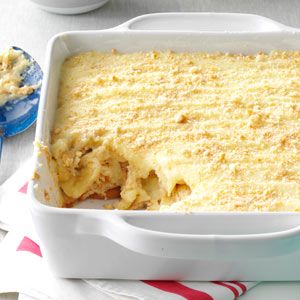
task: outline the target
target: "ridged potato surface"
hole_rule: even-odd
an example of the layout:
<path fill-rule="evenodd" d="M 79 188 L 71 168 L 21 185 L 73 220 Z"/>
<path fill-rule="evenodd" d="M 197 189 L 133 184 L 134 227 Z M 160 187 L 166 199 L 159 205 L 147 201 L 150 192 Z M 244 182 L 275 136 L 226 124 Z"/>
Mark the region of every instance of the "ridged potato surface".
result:
<path fill-rule="evenodd" d="M 52 135 L 51 152 L 56 166 L 59 184 L 66 205 L 89 197 L 107 198 L 120 192 L 121 199 L 115 206 L 119 209 L 143 209 L 167 211 L 300 211 L 300 51 L 274 51 L 268 54 L 245 55 L 214 53 L 181 53 L 152 51 L 144 53 L 120 53 L 115 50 L 111 53 L 87 52 L 67 58 L 62 67 L 58 109 Z"/>

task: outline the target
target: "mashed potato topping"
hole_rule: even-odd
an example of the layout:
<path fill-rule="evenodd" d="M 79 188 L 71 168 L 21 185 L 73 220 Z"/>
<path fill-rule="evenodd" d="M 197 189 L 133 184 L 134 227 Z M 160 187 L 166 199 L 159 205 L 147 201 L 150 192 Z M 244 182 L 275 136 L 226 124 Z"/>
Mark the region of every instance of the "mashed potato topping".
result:
<path fill-rule="evenodd" d="M 21 86 L 22 76 L 22 72 L 30 65 L 30 61 L 25 58 L 22 51 L 16 50 L 10 48 L 0 54 L 0 106 L 4 105 L 7 101 L 25 96 L 32 93 L 36 87 L 34 86 Z"/>
<path fill-rule="evenodd" d="M 249 56 L 230 54 L 156 52 L 123 54 L 113 50 L 112 53 L 86 52 L 67 58 L 62 67 L 58 109 L 52 135 L 51 153 L 56 166 L 59 185 L 64 195 L 64 205 L 89 197 L 108 198 L 120 195 L 121 199 L 115 207 L 119 209 L 140 209 L 178 211 L 300 211 L 300 51 L 261 53 Z"/>

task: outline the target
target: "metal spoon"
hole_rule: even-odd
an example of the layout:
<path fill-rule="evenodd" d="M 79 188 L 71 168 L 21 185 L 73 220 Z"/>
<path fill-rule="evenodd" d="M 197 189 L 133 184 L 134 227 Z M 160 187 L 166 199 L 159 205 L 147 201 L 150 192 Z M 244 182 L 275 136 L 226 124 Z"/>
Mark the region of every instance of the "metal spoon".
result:
<path fill-rule="evenodd" d="M 26 130 L 36 121 L 39 101 L 41 88 L 40 84 L 43 76 L 41 68 L 38 64 L 28 53 L 21 49 L 17 47 L 12 48 L 16 50 L 22 51 L 25 58 L 29 60 L 30 64 L 28 68 L 23 72 L 22 77 L 22 85 L 38 85 L 38 89 L 35 89 L 33 93 L 21 99 L 14 99 L 8 102 L 2 106 L 0 106 L 0 160 L 1 158 L 2 148 L 4 139 L 7 137 L 13 136 Z"/>

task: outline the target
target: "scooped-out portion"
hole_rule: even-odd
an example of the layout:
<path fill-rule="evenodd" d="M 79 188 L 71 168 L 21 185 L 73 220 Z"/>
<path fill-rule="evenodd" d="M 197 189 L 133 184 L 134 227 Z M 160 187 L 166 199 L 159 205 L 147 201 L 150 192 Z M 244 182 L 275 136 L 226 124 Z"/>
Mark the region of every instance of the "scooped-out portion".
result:
<path fill-rule="evenodd" d="M 119 202 L 107 208 L 173 211 L 300 211 L 300 51 L 274 51 L 268 54 L 260 53 L 252 55 L 213 53 L 181 53 L 155 51 L 134 53 L 121 53 L 114 50 L 110 53 L 84 52 L 67 58 L 62 67 L 58 104 L 49 150 L 54 167 L 53 171 L 62 194 L 62 206 L 69 206 L 77 201 L 92 198 L 106 199 L 120 197 Z"/>

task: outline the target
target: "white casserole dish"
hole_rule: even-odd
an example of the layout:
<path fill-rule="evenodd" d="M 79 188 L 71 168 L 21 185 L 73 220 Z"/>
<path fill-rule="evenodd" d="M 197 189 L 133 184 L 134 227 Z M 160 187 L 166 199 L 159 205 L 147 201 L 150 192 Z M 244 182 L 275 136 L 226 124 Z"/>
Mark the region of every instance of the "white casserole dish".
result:
<path fill-rule="evenodd" d="M 41 242 L 43 254 L 57 276 L 75 278 L 159 279 L 197 280 L 300 280 L 300 269 L 294 267 L 296 262 L 300 260 L 300 213 L 174 213 L 139 211 L 112 211 L 92 208 L 90 203 L 84 204 L 85 208 L 56 208 L 57 191 L 50 176 L 46 157 L 36 149 L 35 154 L 35 167 L 40 176 L 38 181 L 31 181 L 29 191 L 32 215 Z M 50 133 L 56 108 L 56 103 L 59 80 L 60 67 L 65 58 L 72 54 L 89 50 L 109 51 L 113 48 L 126 52 L 172 49 L 176 51 L 218 51 L 236 53 L 253 53 L 275 49 L 300 50 L 300 30 L 285 26 L 266 18 L 254 15 L 203 13 L 169 13 L 140 16 L 110 30 L 68 32 L 57 35 L 48 44 L 45 72 L 38 118 L 36 140 L 49 145 Z M 45 199 L 45 189 L 50 195 L 50 202 Z"/>

